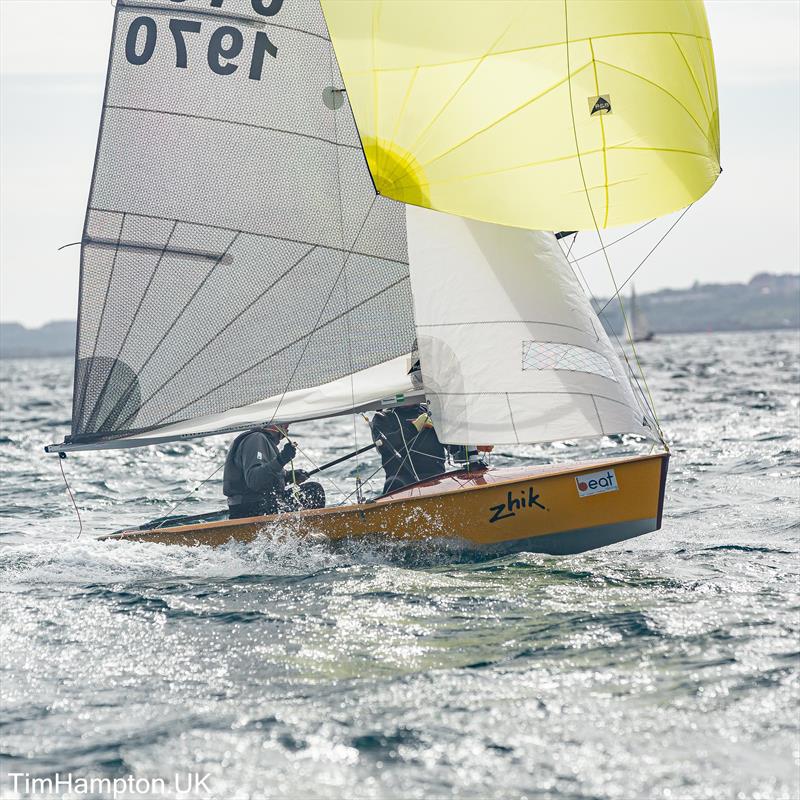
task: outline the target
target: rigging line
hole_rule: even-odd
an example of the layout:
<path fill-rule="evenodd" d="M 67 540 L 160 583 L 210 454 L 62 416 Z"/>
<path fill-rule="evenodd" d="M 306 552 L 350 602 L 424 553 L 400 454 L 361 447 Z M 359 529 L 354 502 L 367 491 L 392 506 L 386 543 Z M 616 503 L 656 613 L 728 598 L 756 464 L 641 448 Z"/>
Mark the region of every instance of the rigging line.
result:
<path fill-rule="evenodd" d="M 417 440 L 425 429 L 424 424 L 412 439 L 410 445 L 406 444 L 405 436 L 402 430 L 402 420 L 395 414 L 397 418 L 399 430 L 403 439 L 403 442 L 406 447 L 406 453 L 402 459 L 397 469 L 390 479 L 390 483 L 396 479 L 405 463 L 410 457 L 414 446 Z M 410 464 L 415 477 L 419 480 L 419 477 L 412 461 Z"/>
<path fill-rule="evenodd" d="M 576 267 L 584 283 L 590 299 L 592 308 L 596 313 L 601 324 L 603 320 L 607 321 L 609 329 L 614 337 L 625 361 L 629 376 L 633 379 L 631 385 L 638 391 L 639 395 L 634 392 L 634 397 L 641 410 L 646 416 L 652 412 L 648 403 L 642 392 L 641 387 L 631 365 L 626 351 L 611 323 L 607 316 L 602 311 L 598 311 L 599 302 L 593 293 L 587 280 L 577 260 L 573 262 L 569 262 L 570 267 Z M 640 402 L 639 394 L 644 402 Z M 595 334 L 599 339 L 599 335 L 595 332 Z"/>
<path fill-rule="evenodd" d="M 616 341 L 626 365 L 630 378 L 632 379 L 631 384 L 639 394 L 637 395 L 634 391 L 634 397 L 641 411 L 647 416 L 650 412 L 650 408 L 642 392 L 641 388 L 628 358 L 627 353 L 615 330 L 606 316 L 601 312 L 597 312 L 597 305 L 599 305 L 579 265 L 575 262 L 569 262 L 571 269 L 573 266 L 577 268 L 585 286 L 586 291 L 590 300 L 592 309 L 598 316 L 598 320 L 602 327 L 602 318 L 608 322 L 610 331 Z M 582 284 L 573 270 L 573 275 L 580 286 Z M 595 330 L 595 335 L 599 342 L 599 335 Z M 639 395 L 643 398 L 644 404 L 640 400 Z"/>
<path fill-rule="evenodd" d="M 605 129 L 605 122 L 602 113 L 598 119 L 601 133 L 601 137 L 603 161 L 603 176 L 605 203 L 605 210 L 603 220 L 603 226 L 607 228 L 610 208 L 609 205 L 609 184 L 608 161 L 608 147 Z M 592 63 L 595 86 L 595 91 L 599 97 L 600 92 L 597 68 L 597 63 L 595 54 L 594 45 L 590 37 L 588 41 Z"/>
<path fill-rule="evenodd" d="M 405 462 L 409 457 L 414 444 L 424 429 L 424 426 L 422 430 L 418 431 L 411 441 L 411 445 L 407 446 L 406 453 L 404 457 L 400 460 L 400 465 L 390 479 L 387 473 L 387 481 L 390 483 L 396 479 Z M 367 477 L 366 482 L 369 482 L 383 468 L 383 462 Z M 354 494 L 358 491 L 358 488 L 349 493 L 342 501 L 341 506 Z M 394 453 L 393 458 L 399 458 L 399 453 L 394 448 L 389 445 Z M 379 433 L 380 438 L 384 440 L 384 444 L 389 444 L 387 439 L 383 434 Z M 398 416 L 397 420 L 402 436 L 402 422 Z M 361 414 L 369 426 L 370 423 L 365 414 Z M 405 442 L 405 436 L 403 435 L 404 444 Z M 416 469 L 414 473 L 416 477 Z"/>
<path fill-rule="evenodd" d="M 616 341 L 625 362 L 629 375 L 632 380 L 631 385 L 639 394 L 637 395 L 634 391 L 634 397 L 642 412 L 647 416 L 650 412 L 650 408 L 642 392 L 641 388 L 631 365 L 626 351 L 616 332 L 605 314 L 601 311 L 598 312 L 597 307 L 599 303 L 594 295 L 586 278 L 579 264 L 576 262 L 570 262 L 570 267 L 576 267 L 584 283 L 590 299 L 592 309 L 597 314 L 601 327 L 603 319 L 607 322 L 610 331 Z M 599 335 L 596 331 L 595 334 L 599 340 Z M 640 402 L 640 394 L 644 403 Z"/>
<path fill-rule="evenodd" d="M 83 243 L 83 239 L 75 242 L 62 245 L 56 249 L 58 250 L 56 251 L 60 251 L 69 247 L 75 246 Z"/>
<path fill-rule="evenodd" d="M 634 276 L 639 269 L 644 264 L 663 241 L 677 225 L 689 210 L 694 205 L 690 203 L 657 242 L 644 258 L 619 287 L 616 294 L 609 299 L 600 311 L 601 314 L 607 307 L 618 295 L 625 286 Z"/>
<path fill-rule="evenodd" d="M 597 311 L 598 302 L 593 293 L 590 286 L 577 261 L 569 261 L 569 250 L 566 254 L 567 262 L 572 270 L 576 282 L 581 286 L 581 281 L 575 273 L 574 268 L 577 268 L 590 301 L 591 308 L 598 315 L 598 320 L 602 326 L 602 319 L 609 323 L 609 330 L 616 340 L 625 362 L 631 381 L 631 386 L 634 391 L 634 398 L 645 417 L 649 415 L 650 409 L 629 361 L 626 351 L 609 320 L 602 312 Z M 599 334 L 595 330 L 595 335 L 599 342 Z M 563 246 L 559 240 L 559 244 L 563 252 Z M 572 243 L 573 245 L 577 237 L 577 233 Z M 640 401 L 640 395 L 644 402 Z"/>
<path fill-rule="evenodd" d="M 595 309 L 596 300 L 588 282 L 584 275 L 578 261 L 569 261 L 569 250 L 566 255 L 566 259 L 572 271 L 573 275 L 580 286 L 582 281 L 591 303 L 593 310 Z M 576 267 L 580 276 L 580 281 L 575 273 L 575 269 Z M 597 336 L 596 330 L 594 335 Z"/>
<path fill-rule="evenodd" d="M 399 427 L 399 430 L 407 456 L 406 456 L 401 464 L 402 465 L 408 457 L 409 461 L 409 465 L 413 474 L 418 482 L 420 478 L 412 459 L 410 457 L 412 453 L 414 443 L 424 427 L 424 424 L 412 441 L 410 446 L 406 440 L 405 433 L 402 428 L 402 422 Z"/>
<path fill-rule="evenodd" d="M 153 529 L 156 530 L 162 527 L 168 520 L 175 510 L 181 506 L 190 496 L 196 492 L 220 471 L 225 466 L 225 461 L 223 461 L 202 481 L 176 503 L 172 506 L 159 524 Z"/>
<path fill-rule="evenodd" d="M 578 231 L 577 233 L 576 231 L 573 235 L 572 240 L 566 253 L 566 258 L 569 262 L 569 257 L 575 244 L 577 240 Z"/>
<path fill-rule="evenodd" d="M 59 464 L 62 476 L 76 515 L 79 523 L 79 531 L 76 538 L 80 538 L 83 528 L 81 516 L 72 491 L 65 473 L 63 462 L 66 458 L 66 453 L 62 452 L 59 452 Z"/>
<path fill-rule="evenodd" d="M 605 245 L 606 249 L 620 242 L 636 233 L 649 225 L 658 218 L 654 218 L 639 226 L 632 231 Z M 589 253 L 578 257 L 570 263 L 575 263 L 584 260 L 603 251 L 603 247 Z"/>
<path fill-rule="evenodd" d="M 362 484 L 367 483 L 373 479 L 383 468 L 382 463 L 368 476 L 362 480 Z M 357 493 L 358 489 L 355 489 L 345 496 L 339 504 L 339 506 L 345 505 L 348 499 Z"/>
<path fill-rule="evenodd" d="M 634 372 L 625 349 L 609 320 L 603 312 L 598 310 L 599 303 L 594 295 L 588 282 L 578 262 L 580 259 L 569 261 L 567 252 L 567 261 L 577 282 L 581 286 L 581 281 L 575 273 L 573 268 L 577 268 L 591 303 L 591 308 L 597 315 L 601 325 L 603 319 L 607 322 L 610 331 L 616 341 L 626 365 L 632 388 L 634 389 L 634 397 L 645 417 L 652 412 Z M 595 336 L 599 339 L 599 335 L 595 330 Z M 563 248 L 559 239 L 559 245 Z M 573 244 L 577 238 L 576 234 Z"/>
<path fill-rule="evenodd" d="M 599 304 L 579 264 L 570 261 L 570 267 L 574 266 L 577 267 L 581 277 L 586 285 L 586 290 L 591 301 L 592 310 L 596 313 L 601 326 L 603 318 L 608 323 L 608 327 L 617 344 L 628 371 L 631 387 L 635 389 L 634 397 L 641 411 L 646 415 L 650 413 L 650 407 L 647 403 L 647 400 L 642 393 L 642 388 L 639 384 L 630 362 L 628 359 L 628 355 L 611 323 L 606 315 L 601 312 L 597 313 L 597 307 Z M 582 284 L 573 270 L 573 274 L 579 286 Z M 600 336 L 595 330 L 595 335 L 599 342 Z M 640 394 L 644 403 L 642 403 L 639 398 Z M 637 390 L 639 395 L 635 394 Z"/>
<path fill-rule="evenodd" d="M 298 444 L 296 442 L 292 442 L 297 450 L 299 452 L 309 460 L 315 469 L 319 469 L 320 465 Z M 344 491 L 337 485 L 333 479 L 326 475 L 322 475 L 318 472 L 314 474 L 320 475 L 320 478 L 328 480 L 337 492 L 343 495 Z M 289 441 L 289 435 L 285 436 Z"/>
<path fill-rule="evenodd" d="M 614 287 L 617 289 L 616 281 L 607 252 L 604 245 L 589 192 L 580 152 L 573 98 L 571 69 L 570 65 L 568 15 L 568 0 L 564 0 L 565 39 L 567 43 L 565 47 L 566 55 L 567 78 L 569 94 L 569 101 L 573 132 L 578 163 L 585 194 L 593 222 Z M 634 357 L 649 398 L 649 405 L 662 443 L 668 451 L 668 446 L 659 422 L 652 396 L 643 371 L 634 343 L 624 306 L 620 298 L 620 305 L 626 330 Z"/>
<path fill-rule="evenodd" d="M 314 334 L 318 328 L 331 297 L 347 264 L 348 259 L 352 251 L 349 251 L 323 303 L 316 321 L 310 332 L 307 336 L 303 349 L 276 405 L 269 423 L 272 423 L 278 411 L 307 351 Z M 362 233 L 378 196 L 377 194 L 373 196 L 363 221 L 353 241 L 354 248 Z"/>

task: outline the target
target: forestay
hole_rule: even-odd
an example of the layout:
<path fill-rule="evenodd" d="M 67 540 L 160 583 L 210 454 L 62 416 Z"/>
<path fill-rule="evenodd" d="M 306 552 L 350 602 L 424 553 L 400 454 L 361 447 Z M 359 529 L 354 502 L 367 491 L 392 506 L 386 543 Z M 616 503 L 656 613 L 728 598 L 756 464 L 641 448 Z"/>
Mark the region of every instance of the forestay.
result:
<path fill-rule="evenodd" d="M 553 234 L 499 226 L 408 206 L 407 217 L 410 264 L 422 377 L 440 438 L 448 443 L 499 444 L 532 443 L 629 432 L 657 441 L 656 426 L 638 402 L 626 373 Z"/>
<path fill-rule="evenodd" d="M 538 230 L 579 230 L 620 225 L 660 216 L 693 203 L 711 187 L 720 172 L 718 104 L 712 45 L 701 0 L 494 0 L 489 1 L 431 0 L 321 0 L 376 186 L 385 196 L 463 216 Z"/>
<path fill-rule="evenodd" d="M 83 237 L 72 435 L 67 441 L 75 445 L 101 444 L 127 436 L 151 441 L 166 429 L 214 431 L 204 423 L 231 425 L 225 412 L 272 398 L 268 413 L 277 412 L 284 393 L 307 391 L 384 364 L 404 365 L 414 337 L 402 206 L 375 194 L 318 3 L 253 0 L 117 1 L 99 143 Z M 376 399 L 408 382 L 402 370 L 381 387 L 370 383 Z M 237 417 L 244 426 L 264 419 Z"/>

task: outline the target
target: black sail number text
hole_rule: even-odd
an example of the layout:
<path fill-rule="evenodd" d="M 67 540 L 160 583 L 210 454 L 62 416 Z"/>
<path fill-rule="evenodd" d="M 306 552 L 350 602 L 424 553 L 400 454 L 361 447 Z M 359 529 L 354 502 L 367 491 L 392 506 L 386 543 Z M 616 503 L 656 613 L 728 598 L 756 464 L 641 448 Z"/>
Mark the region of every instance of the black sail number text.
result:
<path fill-rule="evenodd" d="M 205 45 L 208 68 L 218 75 L 230 75 L 237 71 L 240 65 L 236 60 L 242 53 L 245 43 L 244 34 L 237 28 L 226 24 L 213 30 L 206 44 L 203 34 L 203 23 L 198 20 L 169 19 L 169 30 L 173 39 L 176 68 L 186 69 L 192 61 L 193 48 L 199 44 L 198 39 Z M 127 61 L 134 65 L 143 65 L 150 61 L 156 49 L 158 36 L 158 26 L 153 18 L 146 16 L 138 16 L 130 23 L 125 42 L 125 53 Z M 246 60 L 249 55 L 249 78 L 256 81 L 261 79 L 265 56 L 277 57 L 277 48 L 270 40 L 266 32 L 259 31 L 255 33 L 252 51 L 244 56 Z M 259 0 L 252 1 L 265 9 L 258 13 L 267 13 L 268 8 Z"/>

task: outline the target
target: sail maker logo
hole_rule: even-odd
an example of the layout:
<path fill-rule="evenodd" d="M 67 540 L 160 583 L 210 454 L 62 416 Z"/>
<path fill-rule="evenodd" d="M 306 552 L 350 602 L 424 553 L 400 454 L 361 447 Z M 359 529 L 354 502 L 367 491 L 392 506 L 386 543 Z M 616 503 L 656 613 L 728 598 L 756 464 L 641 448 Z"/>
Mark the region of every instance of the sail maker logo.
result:
<path fill-rule="evenodd" d="M 607 492 L 616 491 L 619 489 L 614 470 L 609 468 L 609 470 L 596 472 L 584 475 L 576 476 L 576 482 L 577 490 L 580 497 L 584 497 Z"/>
<path fill-rule="evenodd" d="M 607 114 L 612 112 L 612 109 L 610 99 L 610 95 L 601 95 L 588 98 L 587 97 L 590 111 L 590 116 L 602 115 Z"/>

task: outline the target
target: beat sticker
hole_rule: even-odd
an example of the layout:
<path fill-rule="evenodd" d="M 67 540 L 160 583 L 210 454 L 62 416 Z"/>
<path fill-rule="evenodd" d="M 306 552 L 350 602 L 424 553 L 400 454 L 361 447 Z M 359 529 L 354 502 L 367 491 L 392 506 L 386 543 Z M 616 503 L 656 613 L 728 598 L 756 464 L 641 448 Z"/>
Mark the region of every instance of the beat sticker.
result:
<path fill-rule="evenodd" d="M 619 489 L 614 470 L 610 469 L 604 471 L 600 471 L 584 475 L 577 476 L 575 480 L 579 496 L 583 497 L 607 492 L 616 491 Z"/>

